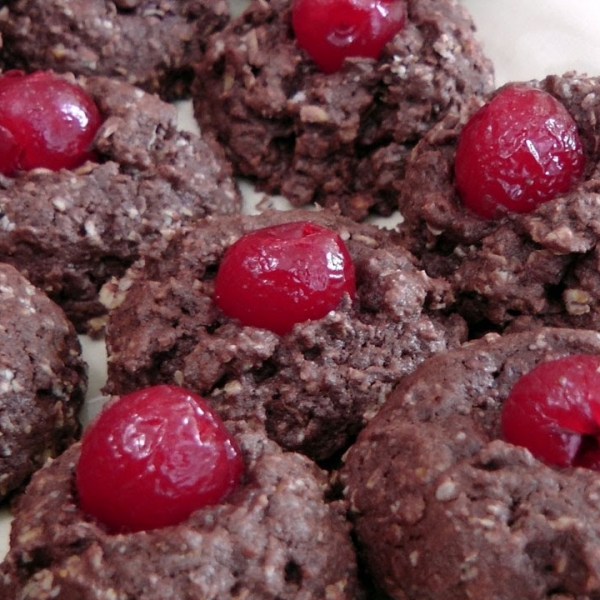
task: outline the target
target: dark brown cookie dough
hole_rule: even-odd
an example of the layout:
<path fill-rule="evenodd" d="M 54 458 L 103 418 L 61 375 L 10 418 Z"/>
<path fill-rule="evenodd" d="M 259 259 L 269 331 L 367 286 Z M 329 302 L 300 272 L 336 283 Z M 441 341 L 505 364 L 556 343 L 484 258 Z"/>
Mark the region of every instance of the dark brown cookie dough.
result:
<path fill-rule="evenodd" d="M 270 211 L 257 216 L 213 217 L 176 236 L 163 255 L 155 259 L 149 257 L 133 267 L 118 284 L 105 286 L 103 296 L 111 310 L 107 332 L 108 366 L 107 392 L 119 394 L 155 383 L 176 383 L 206 396 L 225 419 L 257 418 L 265 424 L 270 437 L 287 447 L 321 460 L 347 445 L 369 416 L 376 411 L 397 380 L 414 369 L 425 358 L 459 344 L 465 335 L 463 319 L 443 316 L 449 299 L 445 282 L 429 278 L 415 266 L 413 257 L 392 241 L 389 232 L 326 212 L 295 211 Z M 279 336 L 267 330 L 245 327 L 225 316 L 212 302 L 215 274 L 224 251 L 246 232 L 273 224 L 309 219 L 338 232 L 346 243 L 357 272 L 357 294 L 353 303 L 346 295 L 339 308 L 322 319 L 297 325 L 290 334 Z"/>
<path fill-rule="evenodd" d="M 204 59 L 198 65 L 194 97 L 196 115 L 204 130 L 214 131 L 226 148 L 238 174 L 252 178 L 260 188 L 272 193 L 283 193 L 296 207 L 316 202 L 360 220 L 370 212 L 389 214 L 397 205 L 397 184 L 403 178 L 405 158 L 419 138 L 447 113 L 459 110 L 466 98 L 491 92 L 493 80 L 492 68 L 475 37 L 473 21 L 457 0 L 407 0 L 407 26 L 384 48 L 381 60 L 357 59 L 348 62 L 342 71 L 325 76 L 295 43 L 290 22 L 290 0 L 254 1 L 242 16 L 233 20 L 224 30 L 211 38 Z"/>
<path fill-rule="evenodd" d="M 41 467 L 47 459 L 60 453 L 79 436 L 80 430 L 77 414 L 83 403 L 87 382 L 87 371 L 80 354 L 80 345 L 73 327 L 61 309 L 10 265 L 0 262 L 0 501 L 23 486 L 35 470 Z"/>
<path fill-rule="evenodd" d="M 128 84 L 105 78 L 80 79 L 81 86 L 96 100 L 104 120 L 95 142 L 99 162 L 88 163 L 76 171 L 53 172 L 42 170 L 23 173 L 12 179 L 0 177 L 0 259 L 15 266 L 63 307 L 80 332 L 95 333 L 103 329 L 106 310 L 98 298 L 100 288 L 110 277 L 121 275 L 146 247 L 158 240 L 167 241 L 176 229 L 184 224 L 213 213 L 237 213 L 241 208 L 241 197 L 220 149 L 213 140 L 176 130 L 176 108 Z"/>
<path fill-rule="evenodd" d="M 378 582 L 394 597 L 406 600 L 465 600 L 472 598 L 539 600 L 547 598 L 592 600 L 600 597 L 600 527 L 598 519 L 600 473 L 585 469 L 554 470 L 538 461 L 526 450 L 501 441 L 499 414 L 504 401 L 516 380 L 539 363 L 574 353 L 600 354 L 600 334 L 591 331 L 547 328 L 533 332 L 506 335 L 490 334 L 457 350 L 429 359 L 400 383 L 378 415 L 368 424 L 346 456 L 341 475 L 362 552 Z"/>
<path fill-rule="evenodd" d="M 246 463 L 246 474 L 238 489 L 218 505 L 199 510 L 180 525 L 131 534 L 111 535 L 80 512 L 74 492 L 74 469 L 81 447 L 77 444 L 38 473 L 16 506 L 9 553 L 0 568 L 0 598 L 15 599 L 96 600 L 100 598 L 121 598 L 163 600 L 167 598 L 275 600 L 354 600 L 358 594 L 355 552 L 339 502 L 327 503 L 327 476 L 308 459 L 298 454 L 282 452 L 275 444 L 247 426 L 229 424 L 240 442 Z"/>
<path fill-rule="evenodd" d="M 524 215 L 513 214 L 494 221 L 480 219 L 463 209 L 454 186 L 453 165 L 457 140 L 464 124 L 479 105 L 475 104 L 459 118 L 451 117 L 432 129 L 415 148 L 407 165 L 406 178 L 403 182 L 400 209 L 405 219 L 401 229 L 406 245 L 423 259 L 426 270 L 432 275 L 450 277 L 456 291 L 459 310 L 471 321 L 502 327 L 511 324 L 516 317 L 533 317 L 549 325 L 581 327 L 600 330 L 600 274 L 597 243 L 600 233 L 600 178 L 598 174 L 600 138 L 600 79 L 571 73 L 563 76 L 550 76 L 539 82 L 532 80 L 531 85 L 547 91 L 564 104 L 578 125 L 586 156 L 586 171 L 584 180 L 570 191 L 538 207 L 534 212 Z"/>
<path fill-rule="evenodd" d="M 59 72 L 69 72 L 85 76 L 105 76 L 118 78 L 151 92 L 158 92 L 167 99 L 174 99 L 189 94 L 189 87 L 193 74 L 192 64 L 201 57 L 208 35 L 223 27 L 229 21 L 229 8 L 226 0 L 8 0 L 0 10 L 0 62 L 6 68 L 18 68 L 28 71 L 50 69 Z"/>

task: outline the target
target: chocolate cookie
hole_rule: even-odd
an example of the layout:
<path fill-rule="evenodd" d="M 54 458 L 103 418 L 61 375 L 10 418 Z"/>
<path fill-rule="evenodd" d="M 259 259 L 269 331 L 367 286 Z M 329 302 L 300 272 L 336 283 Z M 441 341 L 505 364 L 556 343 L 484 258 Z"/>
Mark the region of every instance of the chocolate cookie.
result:
<path fill-rule="evenodd" d="M 50 597 L 60 600 L 110 598 L 143 598 L 147 600 L 178 598 L 289 600 L 324 598 L 335 600 L 352 600 L 357 597 L 356 557 L 345 520 L 338 504 L 325 499 L 328 489 L 326 474 L 304 456 L 285 452 L 247 425 L 228 424 L 239 440 L 246 464 L 246 476 L 236 491 L 219 504 L 196 511 L 184 522 L 175 526 L 129 534 L 110 534 L 80 511 L 74 492 L 74 468 L 80 452 L 80 444 L 76 444 L 38 473 L 16 506 L 9 553 L 0 568 L 0 597 L 7 598 L 35 599 Z"/>
<path fill-rule="evenodd" d="M 88 76 L 102 75 L 121 79 L 151 92 L 158 92 L 167 99 L 175 99 L 188 94 L 193 72 L 192 65 L 202 54 L 207 37 L 224 26 L 230 20 L 227 0 L 113 0 L 8 0 L 0 11 L 0 60 L 6 68 L 19 68 L 27 71 L 48 69 Z"/>
<path fill-rule="evenodd" d="M 400 383 L 382 409 L 360 434 L 357 443 L 348 451 L 341 474 L 361 548 L 370 569 L 382 587 L 396 599 L 463 600 L 470 598 L 516 598 L 534 600 L 545 598 L 600 598 L 600 528 L 598 522 L 599 473 L 588 469 L 554 469 L 535 459 L 529 451 L 502 441 L 499 420 L 502 405 L 515 382 L 539 363 L 570 354 L 600 354 L 600 334 L 591 331 L 547 328 L 533 332 L 505 335 L 492 334 L 453 351 L 429 359 Z"/>
<path fill-rule="evenodd" d="M 406 27 L 385 46 L 380 59 L 348 59 L 341 71 L 324 75 L 295 41 L 291 27 L 291 0 L 253 1 L 247 10 L 209 41 L 204 58 L 198 65 L 193 94 L 196 116 L 204 130 L 215 132 L 227 151 L 238 174 L 250 177 L 262 190 L 285 195 L 296 207 L 315 202 L 335 208 L 357 220 L 365 218 L 370 211 L 388 215 L 397 205 L 397 184 L 403 177 L 405 160 L 418 139 L 445 114 L 458 110 L 470 95 L 482 95 L 493 90 L 492 68 L 475 37 L 473 21 L 457 0 L 408 0 Z"/>
<path fill-rule="evenodd" d="M 103 330 L 105 310 L 98 297 L 100 288 L 110 277 L 121 275 L 145 247 L 158 240 L 167 240 L 183 224 L 213 213 L 236 214 L 241 208 L 241 197 L 220 149 L 212 140 L 176 130 L 176 108 L 126 83 L 103 77 L 77 80 L 97 103 L 104 121 L 93 145 L 99 159 L 73 171 L 63 170 L 56 172 L 41 170 L 24 172 L 14 178 L 0 177 L 0 260 L 11 263 L 62 306 L 79 331 L 94 334 Z"/>
<path fill-rule="evenodd" d="M 0 501 L 23 486 L 35 470 L 41 467 L 48 458 L 57 455 L 78 437 L 80 430 L 77 414 L 83 403 L 87 382 L 86 367 L 80 355 L 81 349 L 73 327 L 67 319 L 62 310 L 9 265 L 0 263 L 0 382 Z"/>
<path fill-rule="evenodd" d="M 565 106 L 577 124 L 586 157 L 585 178 L 567 193 L 560 195 L 527 214 L 507 214 L 496 220 L 482 219 L 469 212 L 462 206 L 454 184 L 453 167 L 457 140 L 466 122 L 480 104 L 476 103 L 460 117 L 452 116 L 432 129 L 415 148 L 407 165 L 406 178 L 402 186 L 400 209 L 405 219 L 401 229 L 406 245 L 423 259 L 426 270 L 433 276 L 448 276 L 456 289 L 459 311 L 471 321 L 503 328 L 524 315 L 549 325 L 600 329 L 600 307 L 598 303 L 600 285 L 597 242 L 600 234 L 600 179 L 598 175 L 600 132 L 600 79 L 571 73 L 563 76 L 550 76 L 541 81 L 531 81 L 527 85 L 548 92 Z"/>
<path fill-rule="evenodd" d="M 119 283 L 105 286 L 103 298 L 111 309 L 107 333 L 108 367 L 107 393 L 119 394 L 156 383 L 176 383 L 207 397 L 225 419 L 257 418 L 264 423 L 270 436 L 286 447 L 323 460 L 347 445 L 369 416 L 375 413 L 397 380 L 413 370 L 425 358 L 459 344 L 464 338 L 464 324 L 460 318 L 444 316 L 450 300 L 445 283 L 428 277 L 415 266 L 413 257 L 394 242 L 389 233 L 368 224 L 359 224 L 324 210 L 315 212 L 297 211 L 269 211 L 257 216 L 210 217 L 175 236 L 166 251 L 158 258 L 147 257 L 132 267 Z M 357 290 L 354 302 L 345 294 L 338 309 L 330 312 L 324 318 L 295 325 L 291 332 L 280 336 L 265 329 L 245 327 L 222 313 L 213 302 L 214 278 L 225 250 L 245 233 L 272 224 L 309 220 L 338 232 L 346 244 L 356 269 Z"/>

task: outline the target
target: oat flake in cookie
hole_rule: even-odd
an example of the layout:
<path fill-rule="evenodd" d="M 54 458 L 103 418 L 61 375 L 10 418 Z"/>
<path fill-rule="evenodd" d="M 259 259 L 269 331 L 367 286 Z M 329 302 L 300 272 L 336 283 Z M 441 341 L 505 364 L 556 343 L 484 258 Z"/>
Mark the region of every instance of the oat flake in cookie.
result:
<path fill-rule="evenodd" d="M 422 258 L 426 269 L 431 276 L 449 276 L 457 295 L 457 305 L 461 313 L 476 326 L 492 327 L 521 326 L 533 320 L 549 325 L 600 329 L 600 290 L 598 241 L 600 233 L 600 188 L 598 175 L 600 130 L 600 78 L 569 73 L 562 76 L 548 76 L 544 80 L 528 82 L 529 86 L 546 91 L 563 104 L 576 122 L 584 150 L 586 163 L 584 178 L 570 190 L 543 204 L 528 214 L 507 214 L 496 220 L 483 220 L 463 209 L 454 185 L 453 166 L 458 136 L 477 104 L 459 118 L 448 118 L 433 129 L 416 147 L 408 163 L 400 207 L 405 219 L 401 227 L 406 246 Z"/>
<path fill-rule="evenodd" d="M 187 94 L 192 76 L 192 65 L 202 54 L 207 37 L 224 26 L 229 21 L 229 9 L 226 0 L 7 0 L 0 11 L 0 62 L 5 69 L 44 70 L 48 69 L 88 76 L 102 75 L 121 79 L 151 92 L 158 92 L 167 99 L 174 99 Z"/>
<path fill-rule="evenodd" d="M 8 599 L 41 599 L 72 600 L 127 599 L 162 600 L 166 598 L 220 600 L 243 598 L 258 600 L 353 600 L 358 597 L 355 551 L 350 540 L 347 523 L 337 502 L 328 503 L 325 497 L 328 491 L 326 475 L 304 456 L 284 452 L 247 424 L 227 424 L 241 445 L 246 465 L 246 476 L 236 491 L 220 504 L 197 511 L 180 525 L 128 534 L 112 535 L 82 513 L 74 496 L 74 468 L 80 452 L 80 444 L 76 444 L 36 476 L 15 508 L 10 551 L 0 568 L 0 597 Z"/>
<path fill-rule="evenodd" d="M 98 299 L 99 288 L 111 277 L 121 275 L 146 247 L 155 242 L 166 242 L 181 225 L 212 213 L 231 214 L 241 210 L 241 197 L 220 149 L 211 139 L 176 130 L 176 108 L 126 83 L 101 77 L 78 80 L 97 103 L 104 121 L 93 145 L 99 160 L 72 171 L 51 172 L 44 170 L 24 172 L 13 178 L 0 178 L 0 259 L 14 265 L 63 307 L 80 332 L 94 334 L 103 330 L 106 309 Z"/>
<path fill-rule="evenodd" d="M 120 394 L 155 383 L 175 383 L 193 390 L 208 399 L 225 419 L 257 418 L 265 424 L 270 437 L 285 446 L 321 460 L 345 447 L 371 414 L 375 413 L 396 381 L 413 370 L 425 358 L 459 344 L 464 338 L 464 324 L 460 317 L 444 317 L 448 302 L 446 283 L 430 278 L 416 267 L 412 256 L 393 242 L 389 232 L 324 211 L 295 211 L 268 211 L 258 216 L 212 217 L 177 235 L 163 254 L 156 259 L 149 257 L 133 266 L 119 283 L 105 286 L 103 298 L 112 308 L 107 329 L 108 368 L 107 392 Z M 291 333 L 280 336 L 265 329 L 244 327 L 219 311 L 212 300 L 215 274 L 225 250 L 246 232 L 273 224 L 309 220 L 338 232 L 345 242 L 356 269 L 356 297 L 352 304 L 346 294 L 340 306 L 321 319 L 295 325 Z"/>
<path fill-rule="evenodd" d="M 407 26 L 385 46 L 380 59 L 348 59 L 342 70 L 332 74 L 322 74 L 305 52 L 299 49 L 291 31 L 291 0 L 255 0 L 243 14 L 210 39 L 204 59 L 198 65 L 194 96 L 196 116 L 205 130 L 214 131 L 226 148 L 238 174 L 251 177 L 262 190 L 284 194 L 296 207 L 314 202 L 335 208 L 359 221 L 370 212 L 388 214 L 397 207 L 397 184 L 403 178 L 405 161 L 412 147 L 431 126 L 449 112 L 454 112 L 472 95 L 480 96 L 493 90 L 492 68 L 475 37 L 473 22 L 462 5 L 454 0 L 407 0 Z"/>
<path fill-rule="evenodd" d="M 391 596 L 405 600 L 465 600 L 472 598 L 540 600 L 545 598 L 589 600 L 600 597 L 600 529 L 598 519 L 600 472 L 584 469 L 555 469 L 540 462 L 526 449 L 503 442 L 500 431 L 500 410 L 515 381 L 542 362 L 574 354 L 600 354 L 600 334 L 591 331 L 547 328 L 540 331 L 504 335 L 491 334 L 451 352 L 431 358 L 399 384 L 379 414 L 368 424 L 347 454 L 341 474 L 361 550 L 376 580 Z"/>
<path fill-rule="evenodd" d="M 61 309 L 10 266 L 0 262 L 0 412 L 0 501 L 23 486 L 35 470 L 42 466 L 47 459 L 60 453 L 78 437 L 80 430 L 77 414 L 82 404 L 87 384 L 87 371 L 80 354 L 80 345 L 74 330 Z"/>

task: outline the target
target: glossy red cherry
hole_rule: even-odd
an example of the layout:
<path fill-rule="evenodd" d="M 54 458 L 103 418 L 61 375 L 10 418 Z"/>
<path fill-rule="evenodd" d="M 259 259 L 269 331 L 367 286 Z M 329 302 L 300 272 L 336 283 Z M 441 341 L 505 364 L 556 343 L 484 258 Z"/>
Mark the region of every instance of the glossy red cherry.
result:
<path fill-rule="evenodd" d="M 564 106 L 547 92 L 521 85 L 513 85 L 503 89 L 468 121 L 460 135 L 455 155 L 455 176 L 457 189 L 464 205 L 482 218 L 496 218 L 506 211 L 524 213 L 568 190 L 581 178 L 584 168 L 584 155 L 576 124 Z"/>
<path fill-rule="evenodd" d="M 600 355 L 573 355 L 540 364 L 519 379 L 512 389 L 503 407 L 501 423 L 505 441 L 528 448 L 534 456 L 548 464 L 560 467 L 579 466 L 600 470 Z"/>
<path fill-rule="evenodd" d="M 21 71 L 9 71 L 0 77 L 0 172 L 11 177 L 19 171 L 42 167 L 54 170 L 76 168 L 92 157 L 91 146 L 102 119 L 94 102 L 82 88 L 48 72 L 36 72 L 28 75 Z"/>
<path fill-rule="evenodd" d="M 226 251 L 217 274 L 215 284 L 214 301 L 225 314 L 238 320 L 244 325 L 268 329 L 279 334 L 288 333 L 296 323 L 322 318 L 329 312 L 337 308 L 343 295 L 347 294 L 353 299 L 355 292 L 355 274 L 353 262 L 345 245 L 337 233 L 312 222 L 303 221 L 272 226 L 254 231 L 242 237 Z"/>
<path fill-rule="evenodd" d="M 112 532 L 130 532 L 153 529 L 177 524 L 187 518 L 193 511 L 219 502 L 237 487 L 243 470 L 243 461 L 237 443 L 205 400 L 190 391 L 174 386 L 160 385 L 131 393 L 106 406 L 84 433 L 80 457 L 76 469 L 76 485 L 81 509 L 102 523 Z"/>
<path fill-rule="evenodd" d="M 354 57 L 379 58 L 384 45 L 392 39 L 404 26 L 406 18 L 406 8 L 403 0 L 294 0 L 292 11 L 292 24 L 298 45 L 307 52 L 324 73 L 331 73 L 340 69 L 345 58 Z"/>

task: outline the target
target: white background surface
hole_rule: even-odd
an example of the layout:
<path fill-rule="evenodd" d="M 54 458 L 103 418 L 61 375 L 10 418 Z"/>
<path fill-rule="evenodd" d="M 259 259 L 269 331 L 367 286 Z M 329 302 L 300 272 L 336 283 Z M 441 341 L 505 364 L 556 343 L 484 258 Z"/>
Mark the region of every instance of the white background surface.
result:
<path fill-rule="evenodd" d="M 462 0 L 473 15 L 487 54 L 495 63 L 497 85 L 508 81 L 525 80 L 576 70 L 592 75 L 600 75 L 600 0 Z M 90 386 L 88 398 L 96 398 L 105 376 L 103 344 L 83 339 L 84 355 L 90 366 Z M 10 521 L 7 509 L 0 516 L 0 558 L 7 552 Z M 189 105 L 182 108 L 182 125 L 190 127 Z M 246 185 L 244 189 L 251 206 L 257 198 Z M 240 5 L 239 0 L 232 0 L 238 9 Z"/>
<path fill-rule="evenodd" d="M 496 81 L 498 85 L 513 80 L 524 80 L 543 77 L 550 74 L 561 74 L 569 70 L 575 70 L 592 75 L 600 75 L 600 2 L 596 0 L 463 0 L 463 4 L 469 9 L 477 25 L 480 37 L 484 42 L 487 55 L 494 61 L 496 69 Z"/>

